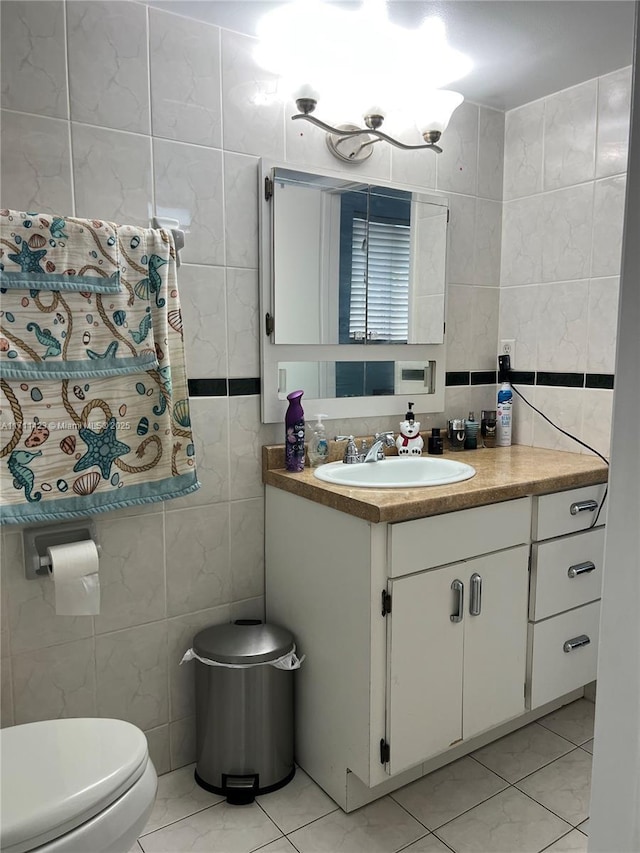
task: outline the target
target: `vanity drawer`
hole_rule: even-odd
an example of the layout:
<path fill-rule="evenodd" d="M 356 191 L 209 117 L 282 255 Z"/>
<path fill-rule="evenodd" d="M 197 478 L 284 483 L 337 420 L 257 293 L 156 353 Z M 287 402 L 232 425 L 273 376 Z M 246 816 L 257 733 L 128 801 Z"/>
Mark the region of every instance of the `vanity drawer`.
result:
<path fill-rule="evenodd" d="M 389 525 L 389 576 L 395 577 L 497 551 L 529 542 L 531 498 L 521 498 L 515 500 L 446 514 Z"/>
<path fill-rule="evenodd" d="M 579 509 L 586 502 L 596 502 L 598 508 L 604 496 L 606 484 L 592 486 L 540 496 L 534 499 L 533 514 L 533 539 L 539 541 L 586 529 L 592 524 L 598 510 Z M 598 524 L 604 524 L 606 515 L 606 506 L 600 514 Z"/>
<path fill-rule="evenodd" d="M 529 603 L 529 619 L 533 621 L 541 620 L 600 598 L 602 582 L 602 569 L 604 546 L 604 528 L 599 528 L 532 546 L 531 577 L 531 587 Z"/>
<path fill-rule="evenodd" d="M 600 601 L 597 601 L 538 623 L 528 623 L 528 665 L 527 692 L 529 708 L 533 709 L 596 679 L 598 646 Z M 565 652 L 565 644 L 574 640 L 577 646 Z"/>

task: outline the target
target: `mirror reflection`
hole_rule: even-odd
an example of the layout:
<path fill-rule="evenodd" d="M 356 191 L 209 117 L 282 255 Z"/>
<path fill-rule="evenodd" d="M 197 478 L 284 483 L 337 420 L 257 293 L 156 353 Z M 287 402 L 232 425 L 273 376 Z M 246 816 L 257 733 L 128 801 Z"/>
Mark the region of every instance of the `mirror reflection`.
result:
<path fill-rule="evenodd" d="M 319 398 L 375 397 L 399 394 L 432 394 L 435 381 L 435 361 L 416 361 L 412 362 L 396 361 L 331 361 L 310 362 L 278 362 L 278 397 L 284 401 L 287 394 L 298 388 L 304 388 L 306 397 Z"/>
<path fill-rule="evenodd" d="M 445 268 L 448 209 L 446 200 L 410 191 L 275 168 L 273 172 L 273 282 L 274 344 L 435 344 L 444 342 Z"/>

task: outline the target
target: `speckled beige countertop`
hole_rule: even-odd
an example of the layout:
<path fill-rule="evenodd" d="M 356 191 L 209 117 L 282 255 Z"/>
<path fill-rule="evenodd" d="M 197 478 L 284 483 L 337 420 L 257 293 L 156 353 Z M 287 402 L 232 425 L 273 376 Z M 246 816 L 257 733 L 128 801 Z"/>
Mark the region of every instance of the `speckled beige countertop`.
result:
<path fill-rule="evenodd" d="M 353 488 L 329 484 L 314 477 L 312 468 L 306 467 L 302 473 L 290 473 L 284 470 L 284 448 L 280 446 L 263 446 L 263 483 L 375 523 L 404 521 L 503 501 L 530 495 L 536 495 L 607 482 L 608 468 L 598 457 L 515 445 L 508 448 L 486 448 L 458 453 L 445 452 L 444 456 L 468 463 L 477 470 L 473 479 L 450 485 L 402 489 Z M 332 448 L 332 460 L 341 450 Z"/>

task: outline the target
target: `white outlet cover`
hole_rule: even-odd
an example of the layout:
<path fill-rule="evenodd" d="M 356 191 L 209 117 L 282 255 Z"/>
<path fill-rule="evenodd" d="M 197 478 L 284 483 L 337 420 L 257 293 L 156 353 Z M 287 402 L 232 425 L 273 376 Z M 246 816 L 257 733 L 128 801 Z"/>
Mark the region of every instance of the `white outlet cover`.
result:
<path fill-rule="evenodd" d="M 510 359 L 511 369 L 514 369 L 515 365 L 515 351 L 516 343 L 515 339 L 503 339 L 500 343 L 499 355 L 509 355 Z"/>

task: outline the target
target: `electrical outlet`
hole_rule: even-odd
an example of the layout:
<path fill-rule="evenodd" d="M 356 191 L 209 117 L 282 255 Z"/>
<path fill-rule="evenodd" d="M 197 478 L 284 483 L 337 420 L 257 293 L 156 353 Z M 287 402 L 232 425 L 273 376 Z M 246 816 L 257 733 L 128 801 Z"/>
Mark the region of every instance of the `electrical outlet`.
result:
<path fill-rule="evenodd" d="M 509 355 L 510 359 L 510 364 L 512 371 L 515 366 L 515 347 L 516 343 L 515 339 L 505 339 L 500 341 L 500 347 L 498 355 Z"/>

